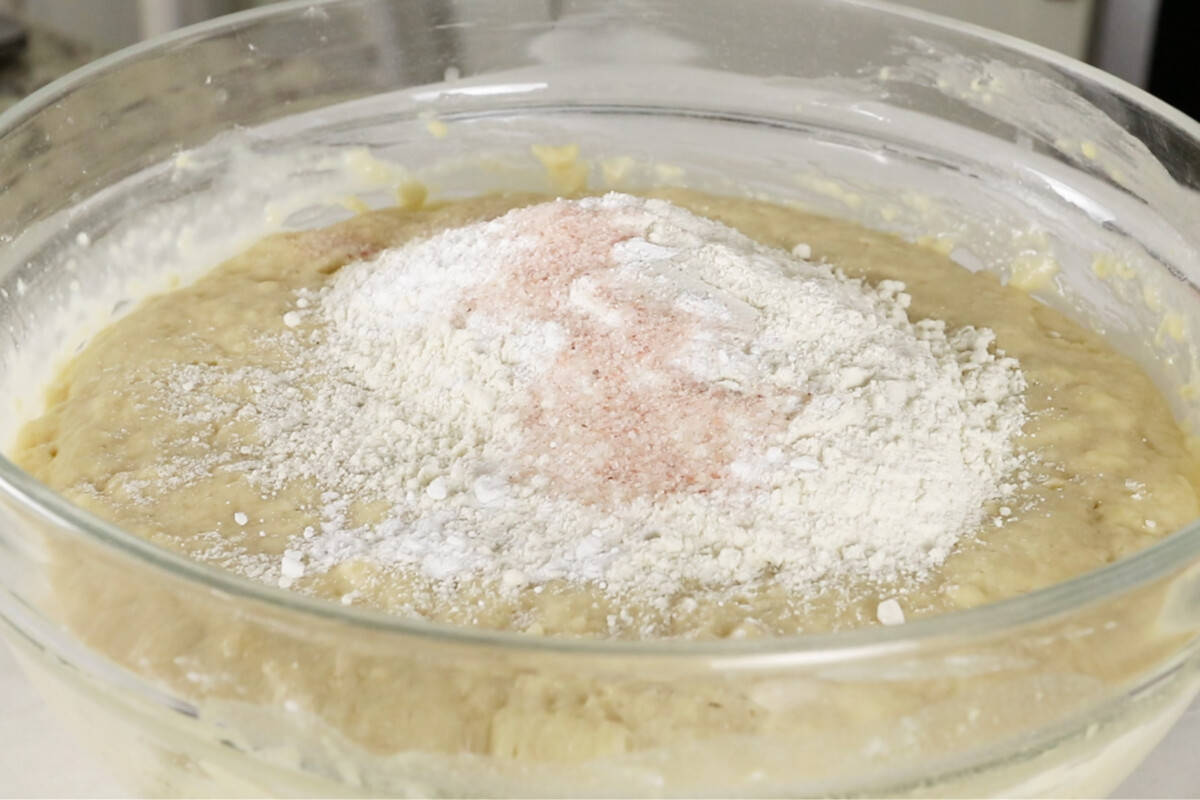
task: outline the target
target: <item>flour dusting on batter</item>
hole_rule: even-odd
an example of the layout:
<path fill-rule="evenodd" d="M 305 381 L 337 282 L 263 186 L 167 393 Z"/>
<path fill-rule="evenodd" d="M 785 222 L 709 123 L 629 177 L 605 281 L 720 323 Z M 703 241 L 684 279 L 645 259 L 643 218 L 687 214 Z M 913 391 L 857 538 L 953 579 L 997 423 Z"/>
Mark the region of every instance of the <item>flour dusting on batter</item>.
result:
<path fill-rule="evenodd" d="M 462 581 L 482 581 L 508 593 L 560 579 L 655 606 L 684 590 L 738 591 L 767 579 L 802 597 L 840 578 L 883 582 L 926 574 L 985 521 L 988 504 L 1011 496 L 1024 458 L 1016 443 L 1025 418 L 1023 377 L 1016 360 L 995 351 L 992 331 L 908 318 L 904 284 L 885 280 L 873 286 L 792 253 L 760 245 L 737 231 L 661 200 L 614 195 L 546 202 L 399 246 L 344 266 L 323 289 L 300 291 L 279 335 L 287 362 L 275 367 L 177 366 L 162 388 L 163 402 L 179 415 L 247 422 L 246 434 L 230 433 L 228 454 L 209 454 L 205 471 L 245 473 L 267 496 L 299 481 L 311 481 L 319 491 L 321 524 L 294 533 L 283 556 L 259 575 L 289 586 L 302 576 L 358 560 L 417 574 L 450 592 Z M 228 400 L 232 388 L 249 383 L 251 400 Z"/>

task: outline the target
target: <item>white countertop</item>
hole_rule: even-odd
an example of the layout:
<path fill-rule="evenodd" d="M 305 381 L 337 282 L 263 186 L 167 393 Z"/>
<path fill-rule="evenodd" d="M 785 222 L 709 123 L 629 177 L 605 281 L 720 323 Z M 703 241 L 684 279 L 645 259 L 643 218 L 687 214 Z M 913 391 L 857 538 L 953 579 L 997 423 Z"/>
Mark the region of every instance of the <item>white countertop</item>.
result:
<path fill-rule="evenodd" d="M 119 798 L 129 796 L 104 770 L 91 754 L 79 747 L 28 684 L 5 645 L 0 642 L 0 797 L 50 798 L 55 797 Z M 1113 796 L 1129 798 L 1200 798 L 1200 702 L 1196 702 L 1168 737 L 1133 776 Z"/>

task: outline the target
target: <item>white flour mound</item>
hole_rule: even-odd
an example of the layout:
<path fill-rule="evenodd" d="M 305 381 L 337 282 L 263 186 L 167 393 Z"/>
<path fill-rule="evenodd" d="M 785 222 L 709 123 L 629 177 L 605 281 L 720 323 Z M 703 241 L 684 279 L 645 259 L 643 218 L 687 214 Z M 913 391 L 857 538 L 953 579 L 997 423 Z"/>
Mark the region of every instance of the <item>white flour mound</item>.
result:
<path fill-rule="evenodd" d="M 188 388 L 191 408 L 231 380 L 256 383 L 255 402 L 238 413 L 256 423 L 260 437 L 242 447 L 238 468 L 267 494 L 306 478 L 322 490 L 322 526 L 297 533 L 273 577 L 283 585 L 355 558 L 416 572 L 452 593 L 457 582 L 476 579 L 508 592 L 559 578 L 659 606 L 680 590 L 735 590 L 767 578 L 803 597 L 836 580 L 886 581 L 925 574 L 944 560 L 956 542 L 983 525 L 987 503 L 1009 496 L 1021 456 L 1014 443 L 1024 420 L 1024 379 L 1015 360 L 994 353 L 992 331 L 907 319 L 904 285 L 890 280 L 871 286 L 795 255 L 758 244 L 739 232 L 662 201 L 612 194 L 517 209 L 493 221 L 452 229 L 342 268 L 324 290 L 302 293 L 286 319 L 295 360 L 275 371 L 182 366 L 172 383 Z M 356 527 L 350 520 L 351 505 L 365 499 L 390 508 L 382 522 Z"/>

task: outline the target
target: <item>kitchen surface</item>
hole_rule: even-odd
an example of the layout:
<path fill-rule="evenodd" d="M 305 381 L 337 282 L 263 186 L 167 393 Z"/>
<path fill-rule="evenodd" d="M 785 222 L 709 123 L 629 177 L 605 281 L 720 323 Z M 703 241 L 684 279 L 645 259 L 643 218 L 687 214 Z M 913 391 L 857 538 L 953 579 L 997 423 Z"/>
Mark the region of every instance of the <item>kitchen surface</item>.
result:
<path fill-rule="evenodd" d="M 0 111 L 31 92 L 96 57 L 142 38 L 211 16 L 259 4 L 229 0 L 126 0 L 91 2 L 44 0 L 0 0 L 0 7 L 18 26 L 5 31 L 0 25 Z M 1153 50 L 1160 4 L 1154 0 L 1020 0 L 1000 3 L 989 0 L 909 0 L 908 5 L 937 13 L 954 14 L 1096 63 L 1138 85 L 1149 86 L 1155 62 Z M 0 797 L 127 797 L 92 754 L 80 748 L 26 680 L 7 649 L 0 646 Z M 1200 761 L 1194 755 L 1200 740 L 1200 700 L 1188 710 L 1169 736 L 1113 796 L 1135 798 L 1183 798 L 1200 796 Z M 547 14 L 557 4 L 547 0 Z"/>

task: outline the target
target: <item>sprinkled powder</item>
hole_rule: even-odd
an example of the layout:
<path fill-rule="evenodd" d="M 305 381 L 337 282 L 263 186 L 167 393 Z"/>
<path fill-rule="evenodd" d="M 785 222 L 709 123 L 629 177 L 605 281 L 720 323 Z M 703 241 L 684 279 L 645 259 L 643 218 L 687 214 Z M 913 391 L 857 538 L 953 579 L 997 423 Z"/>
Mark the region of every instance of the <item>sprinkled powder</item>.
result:
<path fill-rule="evenodd" d="M 179 365 L 163 388 L 164 404 L 184 415 L 251 421 L 258 435 L 239 440 L 237 453 L 214 468 L 240 472 L 266 495 L 305 480 L 320 490 L 320 528 L 295 532 L 271 577 L 283 586 L 357 558 L 429 580 L 449 594 L 467 579 L 509 594 L 560 579 L 654 606 L 686 587 L 733 592 L 768 578 L 799 597 L 846 577 L 879 582 L 924 575 L 943 561 L 957 542 L 983 525 L 987 503 L 1010 497 L 1022 456 L 1013 442 L 1024 421 L 1023 378 L 1016 361 L 994 352 L 992 331 L 907 318 L 904 285 L 890 280 L 872 286 L 809 260 L 808 247 L 778 251 L 664 201 L 614 195 L 543 203 L 407 244 L 345 266 L 321 290 L 300 292 L 279 336 L 288 361 L 277 368 Z M 366 501 L 386 510 L 371 524 L 355 523 L 352 506 Z M 225 388 L 252 385 L 251 401 L 227 408 Z M 904 620 L 900 606 L 889 600 L 878 612 L 885 624 Z"/>

